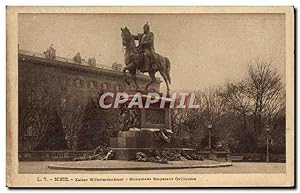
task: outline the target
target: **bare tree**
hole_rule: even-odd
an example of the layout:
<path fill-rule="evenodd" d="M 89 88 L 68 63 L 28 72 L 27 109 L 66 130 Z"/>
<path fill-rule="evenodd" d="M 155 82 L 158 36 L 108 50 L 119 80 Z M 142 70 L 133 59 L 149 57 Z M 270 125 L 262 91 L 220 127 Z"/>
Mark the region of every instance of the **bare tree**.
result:
<path fill-rule="evenodd" d="M 251 151 L 256 148 L 255 143 L 255 136 L 253 127 L 249 124 L 250 120 L 251 112 L 250 98 L 247 94 L 247 85 L 243 82 L 238 82 L 236 83 L 230 83 L 226 84 L 222 94 L 223 97 L 226 102 L 226 120 L 223 120 L 224 127 L 228 127 L 230 128 L 228 132 L 232 135 L 229 136 L 236 139 L 232 140 L 228 140 L 237 144 L 238 141 L 240 151 Z"/>
<path fill-rule="evenodd" d="M 53 114 L 53 112 L 61 109 L 61 89 L 59 80 L 55 78 L 49 73 L 44 73 L 39 75 L 33 76 L 29 75 L 18 81 L 22 81 L 22 87 L 20 87 L 19 96 L 19 135 L 21 142 L 20 144 L 21 146 L 20 150 L 24 148 L 26 134 L 31 134 L 27 137 L 35 137 L 30 139 L 32 145 L 42 135 L 50 121 L 50 118 Z"/>
<path fill-rule="evenodd" d="M 276 97 L 282 92 L 283 88 L 281 81 L 280 76 L 276 70 L 272 66 L 270 60 L 261 59 L 257 59 L 253 61 L 255 62 L 250 63 L 248 71 L 248 75 L 246 81 L 247 88 L 246 92 L 250 99 L 250 104 L 252 107 L 253 123 L 253 127 L 256 135 L 260 135 L 264 126 L 263 120 L 263 116 L 267 110 L 267 105 L 273 102 Z"/>
<path fill-rule="evenodd" d="M 207 121 L 211 121 L 214 125 L 217 125 L 220 120 L 221 120 L 225 113 L 226 104 L 226 100 L 222 97 L 221 87 L 213 87 L 215 88 L 210 88 L 206 90 L 206 91 L 202 93 L 202 98 L 201 96 L 202 101 L 199 102 L 204 104 L 204 110 L 206 115 L 206 119 Z"/>
<path fill-rule="evenodd" d="M 243 127 L 246 132 L 247 128 L 247 117 L 249 116 L 250 110 L 250 99 L 246 93 L 246 85 L 242 83 L 232 84 L 234 83 L 230 83 L 226 85 L 225 90 L 222 95 L 223 95 L 224 99 L 226 102 L 227 110 L 232 113 L 236 114 L 242 118 L 243 126 Z"/>
<path fill-rule="evenodd" d="M 196 141 L 194 142 L 200 143 L 203 138 L 208 135 L 207 124 L 210 120 L 213 124 L 216 132 L 214 132 L 215 136 L 219 135 L 218 134 L 218 129 L 222 127 L 222 120 L 225 114 L 226 102 L 221 94 L 221 87 L 216 87 L 207 89 L 203 92 L 199 91 L 196 93 L 195 100 L 195 104 L 199 105 L 199 108 L 195 109 L 177 109 L 172 111 L 172 127 L 175 132 L 175 134 L 180 135 L 185 132 L 190 133 L 191 140 Z"/>
<path fill-rule="evenodd" d="M 266 134 L 264 128 L 266 124 L 275 124 L 275 120 L 282 115 L 282 111 L 285 107 L 285 98 L 283 86 L 278 72 L 276 71 L 268 60 L 257 59 L 249 65 L 248 74 L 245 80 L 235 83 L 230 83 L 226 85 L 222 95 L 223 95 L 227 107 L 226 109 L 228 116 L 236 115 L 236 122 L 231 124 L 233 128 L 236 127 L 236 135 L 239 136 L 240 144 L 242 151 L 256 151 L 260 142 L 264 144 Z"/>

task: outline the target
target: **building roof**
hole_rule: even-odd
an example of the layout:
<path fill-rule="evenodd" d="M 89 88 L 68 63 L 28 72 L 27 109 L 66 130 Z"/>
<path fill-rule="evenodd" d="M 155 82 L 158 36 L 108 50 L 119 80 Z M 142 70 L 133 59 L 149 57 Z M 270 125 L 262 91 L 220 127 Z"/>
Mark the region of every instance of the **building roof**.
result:
<path fill-rule="evenodd" d="M 47 59 L 43 53 L 39 53 L 26 50 L 19 49 L 19 54 L 25 55 L 32 56 L 40 58 L 44 58 Z M 73 59 L 67 58 L 66 57 L 56 56 L 54 60 L 62 62 L 66 62 L 70 63 L 79 64 L 75 62 L 74 63 Z M 111 68 L 111 67 L 96 63 L 97 68 L 104 69 L 113 70 L 115 70 Z M 85 60 L 82 60 L 80 64 L 81 65 L 90 66 Z"/>
<path fill-rule="evenodd" d="M 94 73 L 101 73 L 108 74 L 114 76 L 119 76 L 117 77 L 123 76 L 123 72 L 117 70 L 110 67 L 99 64 L 96 64 L 96 66 L 90 66 L 86 61 L 82 60 L 80 64 L 73 61 L 73 59 L 58 56 L 57 55 L 55 59 L 51 59 L 44 57 L 46 56 L 42 53 L 38 53 L 26 50 L 19 49 L 18 53 L 19 57 L 19 60 L 29 60 L 37 63 L 51 65 L 57 67 L 67 68 L 75 70 L 86 71 L 88 71 Z M 148 80 L 151 78 L 150 77 L 143 74 L 137 74 L 137 78 L 139 78 Z M 161 82 L 158 77 L 158 83 L 160 83 Z"/>

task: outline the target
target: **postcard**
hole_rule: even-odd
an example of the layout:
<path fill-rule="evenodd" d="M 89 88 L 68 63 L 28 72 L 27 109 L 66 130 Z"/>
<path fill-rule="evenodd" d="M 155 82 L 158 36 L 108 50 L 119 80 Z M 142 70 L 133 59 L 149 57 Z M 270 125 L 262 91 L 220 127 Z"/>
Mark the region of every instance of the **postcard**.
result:
<path fill-rule="evenodd" d="M 127 7 L 27 7 L 7 6 L 7 13 L 7 186 L 11 188 L 22 187 L 96 187 L 100 188 L 133 187 L 272 187 L 294 187 L 295 171 L 294 83 L 295 79 L 294 48 L 294 7 Z"/>

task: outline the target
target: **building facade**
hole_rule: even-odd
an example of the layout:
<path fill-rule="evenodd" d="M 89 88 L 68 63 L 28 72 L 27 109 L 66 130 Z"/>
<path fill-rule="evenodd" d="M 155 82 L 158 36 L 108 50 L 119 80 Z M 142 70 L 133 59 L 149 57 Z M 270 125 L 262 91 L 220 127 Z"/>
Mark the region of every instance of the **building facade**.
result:
<path fill-rule="evenodd" d="M 61 122 L 65 135 L 65 139 L 68 145 L 68 149 L 74 150 L 83 149 L 91 149 L 100 144 L 106 143 L 111 133 L 118 130 L 118 109 L 114 109 L 104 110 L 99 108 L 98 101 L 101 94 L 107 91 L 114 92 L 130 90 L 132 87 L 126 84 L 120 66 L 114 63 L 111 68 L 88 63 L 83 60 L 79 63 L 75 62 L 71 59 L 60 57 L 50 58 L 45 56 L 45 54 L 35 53 L 24 50 L 19 50 L 18 67 L 19 113 L 19 151 L 32 151 L 37 143 L 50 127 L 56 127 L 57 123 L 53 123 L 53 119 L 51 119 L 54 115 L 59 118 L 55 121 Z M 142 74 L 138 74 L 137 79 L 140 86 L 143 87 L 151 78 Z M 149 89 L 159 92 L 160 86 L 159 80 Z M 51 138 L 51 136 L 43 136 L 47 138 Z"/>

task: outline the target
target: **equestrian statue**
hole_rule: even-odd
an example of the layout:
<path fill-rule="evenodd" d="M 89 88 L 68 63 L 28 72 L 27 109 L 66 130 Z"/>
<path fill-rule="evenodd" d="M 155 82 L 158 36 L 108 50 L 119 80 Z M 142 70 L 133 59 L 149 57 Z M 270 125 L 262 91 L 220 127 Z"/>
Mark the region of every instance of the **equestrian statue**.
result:
<path fill-rule="evenodd" d="M 131 81 L 133 81 L 135 85 L 135 89 L 138 90 L 139 88 L 136 79 L 136 74 L 137 70 L 148 73 L 151 79 L 145 86 L 145 90 L 148 91 L 149 86 L 156 81 L 155 74 L 158 70 L 166 83 L 167 91 L 168 96 L 170 89 L 168 84 L 171 84 L 170 71 L 170 62 L 168 58 L 160 55 L 155 52 L 154 45 L 154 34 L 150 30 L 148 23 L 143 26 L 144 34 L 132 35 L 127 27 L 121 29 L 122 33 L 121 35 L 122 39 L 122 43 L 124 47 L 125 51 L 125 65 L 126 65 L 123 69 L 123 75 L 124 73 L 126 83 L 130 85 L 130 82 L 126 75 L 127 70 L 131 76 Z M 136 47 L 135 40 L 138 40 L 139 44 Z"/>

